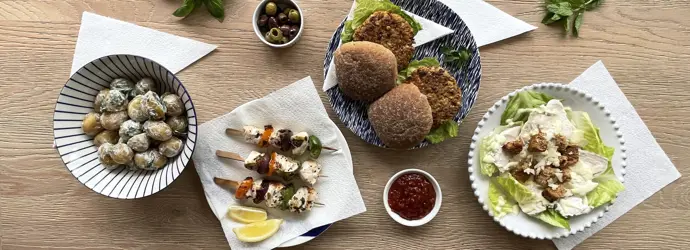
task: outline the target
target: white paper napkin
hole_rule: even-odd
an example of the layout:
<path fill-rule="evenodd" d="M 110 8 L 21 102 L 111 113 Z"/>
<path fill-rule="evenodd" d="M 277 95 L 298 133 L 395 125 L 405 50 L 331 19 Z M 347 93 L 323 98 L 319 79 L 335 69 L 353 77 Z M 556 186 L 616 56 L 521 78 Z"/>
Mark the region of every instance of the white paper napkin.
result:
<path fill-rule="evenodd" d="M 301 235 L 314 228 L 341 220 L 366 211 L 365 206 L 352 171 L 352 160 L 347 142 L 335 124 L 329 118 L 310 77 L 307 77 L 262 98 L 242 105 L 231 112 L 201 125 L 199 130 L 197 146 L 193 158 L 205 192 L 207 200 L 215 215 L 220 221 L 231 249 L 272 249 L 284 242 Z M 247 203 L 238 202 L 230 192 L 214 184 L 213 177 L 220 177 L 235 180 L 242 180 L 248 176 L 260 178 L 258 174 L 244 168 L 242 162 L 220 159 L 215 156 L 216 149 L 237 153 L 245 157 L 251 150 L 258 150 L 256 146 L 244 142 L 243 138 L 229 137 L 224 132 L 226 128 L 240 128 L 245 125 L 261 126 L 270 124 L 278 128 L 289 128 L 294 132 L 305 131 L 320 138 L 323 145 L 340 149 L 335 152 L 325 150 L 317 160 L 323 165 L 322 174 L 329 177 L 319 179 L 315 186 L 319 194 L 319 202 L 324 203 L 325 207 L 314 207 L 309 213 L 295 214 L 274 209 L 268 209 L 270 218 L 281 218 L 285 220 L 279 231 L 274 236 L 260 243 L 245 243 L 238 241 L 231 229 L 243 225 L 228 219 L 225 215 L 229 206 L 238 204 L 253 205 L 251 202 Z"/>
<path fill-rule="evenodd" d="M 482 46 L 527 32 L 537 28 L 509 15 L 506 13 L 481 0 L 439 0 L 460 16 L 470 30 L 475 39 L 477 46 Z M 415 35 L 415 47 L 437 39 L 453 32 L 453 31 L 441 25 L 429 20 L 405 11 L 421 24 L 423 29 Z M 333 60 L 332 60 L 325 78 L 323 88 L 323 92 L 337 85 L 336 70 Z M 356 1 L 352 7 L 347 19 L 352 19 L 353 12 L 356 5 Z"/>
<path fill-rule="evenodd" d="M 217 46 L 166 33 L 88 12 L 83 12 L 81 24 L 76 46 L 70 75 L 74 74 L 82 66 L 94 60 L 107 55 L 118 54 L 127 54 L 140 56 L 148 58 L 162 65 L 175 74 L 207 54 L 214 50 Z"/>
<path fill-rule="evenodd" d="M 515 36 L 538 28 L 516 18 L 481 0 L 440 0 L 460 16 L 470 30 L 475 39 L 477 46 L 483 46 L 489 44 Z"/>
<path fill-rule="evenodd" d="M 659 145 L 632 105 L 627 99 L 601 61 L 600 60 L 569 84 L 574 87 L 586 91 L 607 107 L 616 118 L 626 144 L 627 166 L 625 170 L 624 183 L 625 189 L 618 197 L 608 212 L 588 229 L 569 237 L 552 240 L 559 249 L 571 249 L 618 218 L 643 201 L 667 185 L 678 179 L 681 175 Z"/>

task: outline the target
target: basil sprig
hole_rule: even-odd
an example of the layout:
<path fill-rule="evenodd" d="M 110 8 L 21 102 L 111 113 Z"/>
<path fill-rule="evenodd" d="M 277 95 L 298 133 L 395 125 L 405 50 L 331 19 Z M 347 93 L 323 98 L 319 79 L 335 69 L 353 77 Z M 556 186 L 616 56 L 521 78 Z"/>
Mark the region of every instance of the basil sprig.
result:
<path fill-rule="evenodd" d="M 182 6 L 177 9 L 173 14 L 174 16 L 181 17 L 185 17 L 191 13 L 195 9 L 200 6 L 205 5 L 209 13 L 219 21 L 223 22 L 225 14 L 223 0 L 184 0 Z"/>

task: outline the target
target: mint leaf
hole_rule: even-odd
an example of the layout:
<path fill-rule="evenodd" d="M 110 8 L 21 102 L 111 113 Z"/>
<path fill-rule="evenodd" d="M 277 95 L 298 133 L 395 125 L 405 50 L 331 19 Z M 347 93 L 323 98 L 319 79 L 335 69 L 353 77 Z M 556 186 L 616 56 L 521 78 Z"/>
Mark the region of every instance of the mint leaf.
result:
<path fill-rule="evenodd" d="M 604 0 L 593 0 L 584 6 L 586 10 L 591 10 L 595 9 L 601 5 L 602 3 L 603 5 Z"/>
<path fill-rule="evenodd" d="M 582 11 L 580 11 L 577 15 L 576 19 L 575 20 L 573 34 L 574 35 L 577 37 L 579 36 L 579 31 L 583 21 L 583 16 L 584 12 Z"/>
<path fill-rule="evenodd" d="M 224 0 L 204 0 L 204 2 L 207 8 L 208 12 L 220 22 L 223 22 L 225 14 L 224 10 L 223 1 Z"/>
<path fill-rule="evenodd" d="M 557 4 L 551 4 L 547 5 L 547 10 L 553 13 L 557 14 L 561 16 L 570 16 L 574 13 L 572 7 L 569 2 L 561 2 Z"/>
<path fill-rule="evenodd" d="M 566 22 L 564 22 L 565 33 L 567 34 L 570 33 L 571 29 L 572 28 L 574 19 L 573 16 L 568 16 L 570 17 L 566 18 Z"/>
<path fill-rule="evenodd" d="M 185 17 L 191 13 L 197 6 L 197 4 L 195 0 L 184 0 L 182 6 L 178 8 L 174 13 L 173 11 L 173 15 L 179 17 Z"/>

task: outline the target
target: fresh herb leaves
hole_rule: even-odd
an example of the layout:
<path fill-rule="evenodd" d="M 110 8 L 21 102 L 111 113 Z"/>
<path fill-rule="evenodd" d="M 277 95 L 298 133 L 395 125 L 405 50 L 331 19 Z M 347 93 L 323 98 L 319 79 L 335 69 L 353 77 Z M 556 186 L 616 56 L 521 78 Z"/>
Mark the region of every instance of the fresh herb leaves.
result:
<path fill-rule="evenodd" d="M 571 33 L 576 37 L 579 36 L 580 29 L 582 25 L 584 13 L 586 11 L 592 10 L 600 6 L 605 0 L 545 0 L 545 3 L 547 12 L 541 23 L 548 25 L 561 22 L 564 27 L 566 34 Z"/>
<path fill-rule="evenodd" d="M 456 64 L 454 65 L 459 68 L 463 67 L 466 62 L 469 61 L 470 57 L 470 52 L 465 48 L 460 48 L 459 50 L 455 50 L 451 48 L 447 47 L 443 47 L 442 46 L 441 51 L 445 56 L 444 61 L 445 62 Z"/>
<path fill-rule="evenodd" d="M 224 14 L 224 9 L 223 0 L 184 0 L 182 6 L 177 9 L 173 14 L 174 16 L 181 17 L 185 17 L 190 14 L 193 10 L 202 5 L 205 5 L 209 13 L 219 21 L 223 23 L 225 12 Z"/>

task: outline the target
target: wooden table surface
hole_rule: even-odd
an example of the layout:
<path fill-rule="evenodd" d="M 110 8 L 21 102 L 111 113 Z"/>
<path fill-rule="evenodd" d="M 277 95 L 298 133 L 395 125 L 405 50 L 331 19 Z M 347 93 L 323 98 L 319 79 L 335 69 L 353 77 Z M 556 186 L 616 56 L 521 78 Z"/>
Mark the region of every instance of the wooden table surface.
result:
<path fill-rule="evenodd" d="M 217 50 L 178 74 L 194 98 L 200 122 L 204 122 L 226 113 L 244 103 L 263 96 L 307 75 L 312 76 L 316 85 L 321 87 L 323 58 L 330 36 L 350 8 L 351 0 L 301 0 L 308 21 L 301 41 L 290 50 L 270 50 L 257 40 L 251 26 L 251 17 L 258 0 L 224 0 L 227 17 L 222 24 L 214 20 L 201 9 L 182 22 L 171 15 L 180 0 L 116 1 L 94 0 L 0 0 L 0 132 L 0 249 L 88 248 L 93 249 L 220 249 L 228 247 L 220 226 L 207 204 L 197 175 L 191 165 L 168 189 L 151 197 L 137 200 L 115 200 L 94 193 L 76 181 L 64 167 L 52 145 L 52 119 L 55 100 L 69 73 L 82 12 L 89 11 L 217 45 Z M 540 82 L 569 82 L 598 60 L 603 61 L 680 172 L 687 176 L 690 147 L 684 142 L 690 127 L 690 2 L 681 0 L 652 1 L 640 0 L 609 0 L 598 10 L 586 13 L 580 39 L 564 38 L 561 29 L 539 24 L 543 14 L 541 0 L 488 0 L 491 4 L 539 28 L 527 34 L 481 48 L 483 71 L 481 90 L 474 108 L 461 127 L 459 137 L 443 144 L 407 154 L 379 149 L 366 144 L 341 124 L 322 93 L 322 99 L 350 145 L 357 180 L 368 209 L 365 213 L 335 224 L 321 236 L 301 247 L 310 249 L 473 248 L 505 248 L 552 249 L 552 242 L 523 239 L 499 227 L 479 206 L 469 186 L 466 158 L 471 135 L 479 119 L 494 101 L 516 88 Z M 580 248 L 626 249 L 686 248 L 690 242 L 690 183 L 682 178 L 664 189 L 583 243 Z M 422 168 L 434 175 L 442 186 L 444 197 L 442 210 L 432 222 L 420 228 L 406 228 L 391 220 L 383 208 L 381 196 L 386 181 L 394 172 L 411 167 Z"/>

